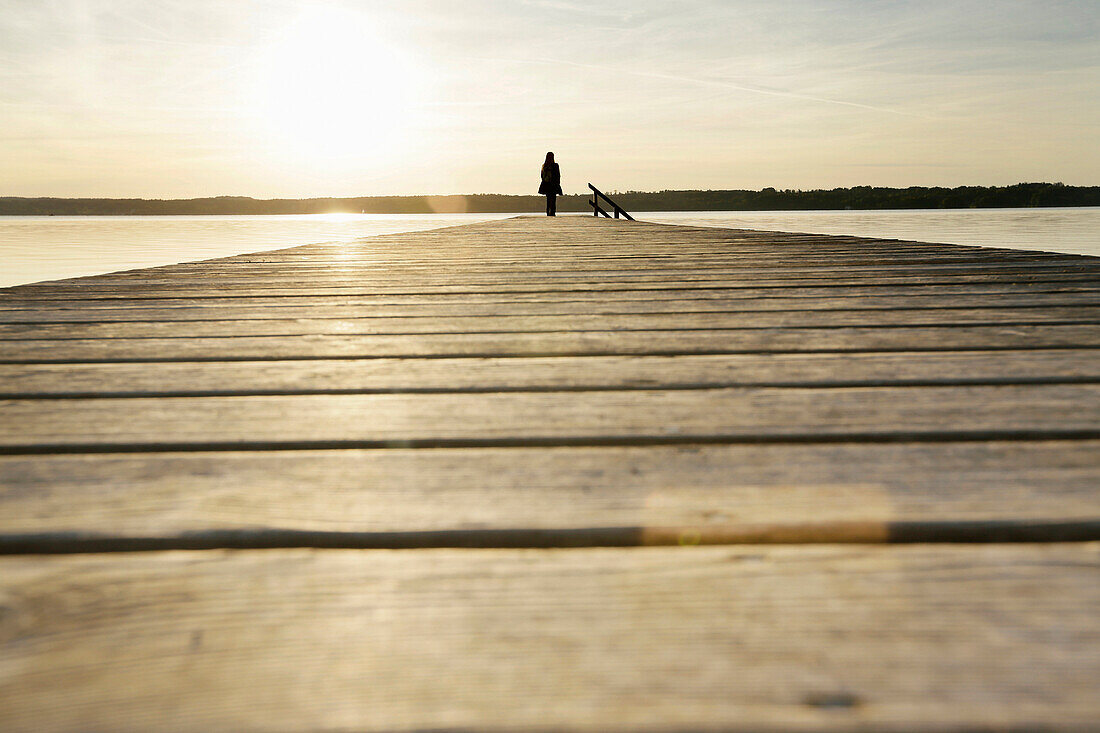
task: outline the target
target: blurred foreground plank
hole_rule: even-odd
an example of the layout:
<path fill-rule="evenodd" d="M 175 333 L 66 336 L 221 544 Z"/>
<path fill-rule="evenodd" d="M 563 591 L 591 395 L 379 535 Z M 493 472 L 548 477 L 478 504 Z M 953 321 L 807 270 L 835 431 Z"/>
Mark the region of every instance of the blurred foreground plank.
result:
<path fill-rule="evenodd" d="M 1075 441 L 992 441 L 938 443 L 721 445 L 185 452 L 0 456 L 0 552 L 17 541 L 62 548 L 80 538 L 135 538 L 173 542 L 217 542 L 218 532 L 241 532 L 238 542 L 275 532 L 352 533 L 346 543 L 386 543 L 385 533 L 453 533 L 435 541 L 485 543 L 501 532 L 538 531 L 537 543 L 567 543 L 591 528 L 637 528 L 637 543 L 658 539 L 643 536 L 642 529 L 689 527 L 700 542 L 741 532 L 740 540 L 814 539 L 813 530 L 850 541 L 887 541 L 898 523 L 989 522 L 1020 525 L 1100 519 L 1100 440 Z M 839 532 L 854 522 L 860 534 Z M 629 535 L 601 534 L 605 541 Z"/>
<path fill-rule="evenodd" d="M 0 626 L 0 725 L 8 731 L 105 730 L 387 730 L 532 728 L 541 730 L 796 729 L 1089 728 L 1100 718 L 1100 625 L 1100 546 L 1070 543 L 1057 545 L 858 547 L 748 547 L 557 550 L 257 551 L 0 558 L 4 603 Z"/>

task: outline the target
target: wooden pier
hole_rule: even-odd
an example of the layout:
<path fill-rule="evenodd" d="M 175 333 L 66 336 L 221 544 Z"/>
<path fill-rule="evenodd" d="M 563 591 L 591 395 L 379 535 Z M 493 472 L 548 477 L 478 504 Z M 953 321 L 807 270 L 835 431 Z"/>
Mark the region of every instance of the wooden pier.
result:
<path fill-rule="evenodd" d="M 650 730 L 1090 728 L 1100 717 L 1100 259 L 1082 256 L 860 238 L 681 227 L 583 217 L 529 217 L 8 288 L 0 292 L 0 723 L 2 730 Z"/>

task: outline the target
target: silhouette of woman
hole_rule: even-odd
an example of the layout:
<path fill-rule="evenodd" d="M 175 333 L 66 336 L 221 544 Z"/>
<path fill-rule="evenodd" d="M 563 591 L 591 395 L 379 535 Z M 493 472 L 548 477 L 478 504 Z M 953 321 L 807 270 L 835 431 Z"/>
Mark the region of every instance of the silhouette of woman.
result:
<path fill-rule="evenodd" d="M 556 216 L 556 196 L 563 194 L 560 184 L 560 168 L 554 160 L 554 152 L 547 152 L 545 161 L 541 170 L 541 183 L 538 193 L 546 195 L 546 216 Z"/>

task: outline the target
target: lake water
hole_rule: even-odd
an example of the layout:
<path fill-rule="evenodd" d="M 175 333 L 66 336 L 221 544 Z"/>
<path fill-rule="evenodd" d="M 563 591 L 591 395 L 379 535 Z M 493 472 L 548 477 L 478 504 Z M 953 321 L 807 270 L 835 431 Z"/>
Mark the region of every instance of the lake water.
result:
<path fill-rule="evenodd" d="M 33 282 L 205 259 L 327 241 L 348 241 L 366 236 L 422 230 L 509 217 L 513 214 L 402 215 L 339 214 L 335 215 L 213 216 L 0 217 L 0 287 Z M 1053 251 L 1100 256 L 1100 207 L 1085 208 L 768 212 L 643 212 L 634 214 L 639 220 L 690 225 L 862 236 Z"/>
<path fill-rule="evenodd" d="M 858 236 L 1047 251 L 1100 256 L 1100 207 L 1076 208 L 961 209 L 846 211 L 716 212 L 654 212 L 634 216 L 650 221 L 687 225 Z"/>
<path fill-rule="evenodd" d="M 514 216 L 510 214 L 406 215 L 329 214 L 325 215 L 218 216 L 0 216 L 0 287 L 18 284 L 207 259 L 321 242 L 346 241 L 368 236 L 430 229 Z"/>

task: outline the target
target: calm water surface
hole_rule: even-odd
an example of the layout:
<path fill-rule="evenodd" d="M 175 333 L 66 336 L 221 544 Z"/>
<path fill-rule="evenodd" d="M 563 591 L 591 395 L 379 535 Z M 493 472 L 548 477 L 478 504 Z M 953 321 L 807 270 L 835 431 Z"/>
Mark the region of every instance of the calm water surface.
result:
<path fill-rule="evenodd" d="M 634 216 L 649 221 L 687 225 L 859 236 L 1048 251 L 1100 256 L 1100 207 L 1075 208 L 1035 208 L 999 209 L 749 212 L 653 212 Z"/>
<path fill-rule="evenodd" d="M 12 285 L 213 258 L 321 242 L 348 241 L 367 236 L 430 229 L 509 217 L 516 214 L 398 215 L 330 214 L 326 215 L 215 216 L 0 216 L 0 287 Z"/>
<path fill-rule="evenodd" d="M 218 257 L 328 241 L 348 241 L 366 236 L 422 230 L 509 217 L 513 214 L 404 215 L 223 216 L 0 217 L 0 287 L 26 283 Z M 862 236 L 1053 251 L 1100 256 L 1100 207 L 1083 208 L 772 212 L 636 212 L 639 220 L 689 225 Z"/>

